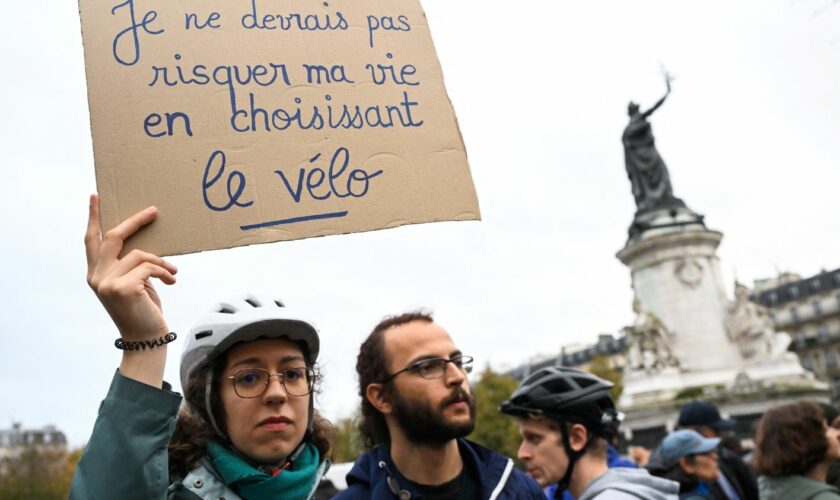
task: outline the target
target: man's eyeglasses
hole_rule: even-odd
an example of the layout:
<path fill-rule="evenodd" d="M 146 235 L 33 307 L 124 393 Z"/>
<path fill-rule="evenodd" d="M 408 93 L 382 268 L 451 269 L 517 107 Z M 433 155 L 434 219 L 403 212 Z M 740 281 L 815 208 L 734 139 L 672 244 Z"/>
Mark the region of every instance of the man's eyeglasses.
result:
<path fill-rule="evenodd" d="M 425 379 L 433 379 L 445 377 L 448 363 L 451 363 L 458 369 L 465 374 L 469 374 L 472 370 L 473 357 L 469 356 L 463 356 L 459 355 L 450 359 L 438 358 L 434 358 L 424 359 L 414 363 L 388 376 L 382 383 L 388 382 L 395 378 L 399 374 L 410 371 L 415 372 Z"/>
<path fill-rule="evenodd" d="M 277 373 L 272 373 L 267 370 L 259 368 L 252 368 L 240 370 L 227 378 L 232 380 L 235 393 L 241 398 L 257 398 L 264 394 L 272 377 L 276 375 L 289 396 L 304 396 L 312 392 L 316 375 L 315 369 L 308 367 L 300 367 L 302 368 L 287 369 Z"/>

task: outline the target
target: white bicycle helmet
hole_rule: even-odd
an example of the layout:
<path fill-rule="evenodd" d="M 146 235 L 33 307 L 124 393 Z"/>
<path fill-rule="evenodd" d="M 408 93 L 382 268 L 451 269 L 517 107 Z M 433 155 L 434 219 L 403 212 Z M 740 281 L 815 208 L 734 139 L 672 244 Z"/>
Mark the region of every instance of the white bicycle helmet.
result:
<path fill-rule="evenodd" d="M 308 366 L 314 366 L 318 357 L 320 344 L 318 331 L 312 323 L 284 306 L 282 300 L 248 294 L 236 299 L 218 303 L 194 325 L 188 333 L 187 342 L 181 357 L 180 374 L 182 388 L 186 391 L 188 382 L 195 371 L 206 363 L 211 362 L 237 343 L 263 339 L 282 338 L 301 343 L 305 346 L 304 355 Z M 225 436 L 216 422 L 210 404 L 213 378 L 215 374 L 209 372 L 205 382 L 205 403 L 207 412 L 211 420 L 211 424 L 220 435 Z M 308 430 L 312 430 L 314 407 L 314 397 L 310 397 L 308 424 Z"/>

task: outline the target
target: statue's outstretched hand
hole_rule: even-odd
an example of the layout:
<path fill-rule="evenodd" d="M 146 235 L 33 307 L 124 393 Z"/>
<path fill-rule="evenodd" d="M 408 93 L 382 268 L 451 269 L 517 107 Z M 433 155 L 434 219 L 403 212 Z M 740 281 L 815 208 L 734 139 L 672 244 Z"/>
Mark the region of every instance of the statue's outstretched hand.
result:
<path fill-rule="evenodd" d="M 176 267 L 156 255 L 135 249 L 120 257 L 124 242 L 141 228 L 155 220 L 157 213 L 156 207 L 146 208 L 125 220 L 102 237 L 100 229 L 99 200 L 97 194 L 90 197 L 89 219 L 85 239 L 85 243 L 88 267 L 87 274 L 88 283 L 116 325 L 123 339 L 130 341 L 152 340 L 166 334 L 169 330 L 162 314 L 160 299 L 151 282 L 151 278 L 156 278 L 168 285 L 175 284 Z"/>

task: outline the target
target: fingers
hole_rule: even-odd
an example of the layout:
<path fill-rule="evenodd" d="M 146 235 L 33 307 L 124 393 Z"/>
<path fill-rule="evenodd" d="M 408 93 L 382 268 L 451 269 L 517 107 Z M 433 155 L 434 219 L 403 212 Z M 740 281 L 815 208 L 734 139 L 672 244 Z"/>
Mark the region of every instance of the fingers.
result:
<path fill-rule="evenodd" d="M 117 276 L 121 276 L 127 274 L 133 269 L 147 262 L 160 267 L 166 270 L 172 275 L 177 274 L 177 267 L 166 261 L 160 257 L 154 254 L 136 249 L 131 251 L 117 262 L 113 268 L 112 273 Z"/>
<path fill-rule="evenodd" d="M 146 262 L 136 267 L 130 272 L 123 276 L 120 280 L 128 280 L 129 283 L 134 283 L 141 282 L 146 283 L 153 277 L 158 279 L 168 285 L 174 284 L 176 280 L 174 276 L 170 271 L 163 267 L 149 262 Z"/>
<path fill-rule="evenodd" d="M 156 207 L 149 207 L 133 215 L 108 232 L 102 237 L 100 227 L 100 201 L 98 196 L 94 194 L 90 197 L 89 217 L 85 240 L 86 253 L 88 264 L 87 282 L 98 293 L 99 288 L 104 285 L 106 289 L 113 286 L 115 281 L 120 279 L 145 262 L 149 262 L 166 270 L 170 277 L 177 272 L 176 268 L 156 255 L 138 250 L 134 250 L 121 260 L 119 255 L 123 248 L 125 240 L 156 218 L 157 212 Z"/>
<path fill-rule="evenodd" d="M 85 245 L 88 268 L 88 277 L 90 278 L 98 258 L 101 239 L 99 209 L 99 200 L 97 194 L 91 194 L 89 204 L 89 218 L 85 235 Z"/>
<path fill-rule="evenodd" d="M 119 300 L 136 295 L 142 294 L 146 288 L 151 286 L 150 279 L 154 277 L 159 279 L 166 284 L 170 285 L 175 283 L 175 276 L 165 268 L 149 262 L 146 262 L 134 268 L 127 274 L 103 281 L 98 288 L 98 293 L 101 299 L 107 300 L 109 303 L 115 300 Z"/>
<path fill-rule="evenodd" d="M 107 232 L 99 248 L 99 261 L 107 261 L 116 260 L 123 247 L 125 241 L 142 227 L 153 221 L 157 215 L 157 208 L 153 206 L 138 212 Z"/>

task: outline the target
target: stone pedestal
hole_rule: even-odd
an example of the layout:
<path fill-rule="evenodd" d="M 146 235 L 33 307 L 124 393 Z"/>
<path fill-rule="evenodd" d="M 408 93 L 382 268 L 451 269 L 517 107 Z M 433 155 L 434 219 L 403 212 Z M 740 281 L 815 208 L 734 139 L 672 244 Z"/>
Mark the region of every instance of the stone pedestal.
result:
<path fill-rule="evenodd" d="M 742 360 L 736 346 L 729 341 L 725 327 L 727 300 L 716 251 L 723 235 L 719 232 L 708 230 L 700 223 L 684 225 L 675 225 L 645 232 L 640 238 L 627 244 L 616 256 L 631 269 L 633 289 L 643 309 L 656 315 L 667 327 L 671 334 L 672 349 L 684 371 L 732 370 Z"/>

